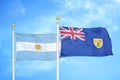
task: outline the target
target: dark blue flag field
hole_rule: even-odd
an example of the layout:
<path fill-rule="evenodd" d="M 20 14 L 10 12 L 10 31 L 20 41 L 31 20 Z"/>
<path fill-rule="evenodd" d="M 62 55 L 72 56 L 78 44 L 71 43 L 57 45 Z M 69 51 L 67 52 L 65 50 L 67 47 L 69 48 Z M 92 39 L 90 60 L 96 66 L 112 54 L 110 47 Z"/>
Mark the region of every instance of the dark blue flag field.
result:
<path fill-rule="evenodd" d="M 60 27 L 61 43 L 61 57 L 74 56 L 104 56 L 113 55 L 112 52 L 112 47 L 111 40 L 108 33 L 106 29 L 102 27 L 94 28 L 83 28 L 67 27 Z"/>

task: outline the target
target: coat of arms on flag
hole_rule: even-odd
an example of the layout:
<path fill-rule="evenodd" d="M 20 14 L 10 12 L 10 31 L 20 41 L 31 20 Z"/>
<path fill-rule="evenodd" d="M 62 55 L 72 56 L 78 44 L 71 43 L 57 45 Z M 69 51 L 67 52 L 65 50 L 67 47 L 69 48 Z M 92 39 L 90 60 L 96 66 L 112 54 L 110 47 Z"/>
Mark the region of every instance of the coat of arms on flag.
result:
<path fill-rule="evenodd" d="M 95 47 L 100 48 L 103 46 L 103 40 L 100 38 L 93 38 L 93 40 Z"/>

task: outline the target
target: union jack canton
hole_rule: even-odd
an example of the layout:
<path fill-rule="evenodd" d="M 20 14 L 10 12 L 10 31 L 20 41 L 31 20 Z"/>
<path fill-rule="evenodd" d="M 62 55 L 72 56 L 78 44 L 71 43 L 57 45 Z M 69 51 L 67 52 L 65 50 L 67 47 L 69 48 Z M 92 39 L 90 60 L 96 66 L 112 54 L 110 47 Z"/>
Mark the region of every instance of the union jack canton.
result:
<path fill-rule="evenodd" d="M 64 39 L 70 37 L 71 40 L 76 40 L 76 38 L 81 39 L 79 40 L 85 41 L 85 35 L 83 31 L 83 28 L 79 28 L 67 27 L 69 28 L 64 27 L 60 27 L 60 31 L 61 39 Z"/>

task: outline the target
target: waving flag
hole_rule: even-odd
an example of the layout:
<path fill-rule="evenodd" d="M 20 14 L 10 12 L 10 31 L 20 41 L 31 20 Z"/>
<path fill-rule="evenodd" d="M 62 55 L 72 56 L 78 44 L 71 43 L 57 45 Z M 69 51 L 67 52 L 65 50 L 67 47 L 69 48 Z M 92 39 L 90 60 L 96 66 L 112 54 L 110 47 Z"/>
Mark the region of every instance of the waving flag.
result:
<path fill-rule="evenodd" d="M 56 58 L 56 35 L 54 34 L 23 34 L 17 33 L 15 34 L 16 44 L 16 60 L 55 60 Z"/>
<path fill-rule="evenodd" d="M 67 27 L 60 27 L 61 43 L 61 57 L 70 56 L 105 56 L 112 55 L 112 48 L 111 39 L 109 37 L 108 33 L 106 29 L 101 27 L 95 28 L 83 28 Z"/>

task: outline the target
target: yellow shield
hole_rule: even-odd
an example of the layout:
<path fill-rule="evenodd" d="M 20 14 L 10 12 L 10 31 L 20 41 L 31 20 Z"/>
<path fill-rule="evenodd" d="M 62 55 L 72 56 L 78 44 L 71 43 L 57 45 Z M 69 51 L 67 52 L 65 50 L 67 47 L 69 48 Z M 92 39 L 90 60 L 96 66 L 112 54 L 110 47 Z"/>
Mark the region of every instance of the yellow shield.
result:
<path fill-rule="evenodd" d="M 93 40 L 95 47 L 100 48 L 103 46 L 103 39 L 99 38 L 93 38 Z"/>

